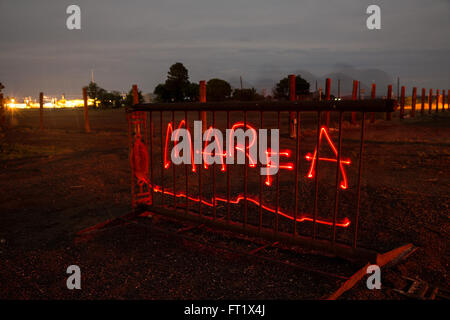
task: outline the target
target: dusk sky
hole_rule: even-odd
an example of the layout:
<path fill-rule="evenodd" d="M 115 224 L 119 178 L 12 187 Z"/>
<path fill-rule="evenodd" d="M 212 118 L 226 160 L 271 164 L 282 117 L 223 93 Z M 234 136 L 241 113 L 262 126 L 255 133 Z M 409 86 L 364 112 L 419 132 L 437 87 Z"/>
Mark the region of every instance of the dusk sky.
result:
<path fill-rule="evenodd" d="M 247 86 L 268 87 L 288 74 L 306 70 L 319 78 L 334 72 L 343 72 L 355 77 L 359 75 L 367 82 L 382 71 L 392 80 L 399 76 L 408 89 L 414 86 L 438 89 L 450 89 L 450 43 L 448 39 L 450 32 L 450 0 L 430 0 L 364 1 L 356 0 L 331 1 L 319 0 L 141 0 L 49 1 L 1 0 L 0 5 L 1 48 L 0 53 L 0 80 L 6 87 L 5 94 L 20 97 L 30 95 L 36 97 L 39 91 L 58 96 L 64 93 L 69 97 L 80 96 L 82 86 L 88 85 L 93 68 L 96 82 L 104 89 L 126 91 L 136 82 L 144 93 L 151 92 L 157 84 L 165 80 L 168 68 L 175 62 L 182 62 L 188 68 L 191 82 L 216 77 L 222 78 L 236 85 L 240 75 Z M 371 3 L 381 6 L 382 30 L 367 30 L 366 25 L 366 9 Z M 66 25 L 66 7 L 75 3 L 81 7 L 81 30 L 67 30 Z"/>

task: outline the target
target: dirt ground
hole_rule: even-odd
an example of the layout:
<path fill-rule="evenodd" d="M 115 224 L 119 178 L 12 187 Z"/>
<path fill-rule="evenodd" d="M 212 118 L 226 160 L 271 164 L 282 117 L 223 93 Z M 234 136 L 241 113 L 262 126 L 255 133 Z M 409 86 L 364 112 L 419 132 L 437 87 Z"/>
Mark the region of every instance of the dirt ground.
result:
<path fill-rule="evenodd" d="M 39 131 L 39 114 L 37 110 L 16 110 L 8 116 L 11 128 L 0 137 L 0 299 L 317 299 L 327 297 L 343 283 L 342 277 L 348 277 L 363 266 L 303 251 L 299 248 L 270 247 L 257 253 L 257 257 L 244 254 L 264 244 L 258 240 L 202 228 L 194 228 L 181 232 L 187 225 L 157 217 L 126 218 L 131 209 L 131 176 L 128 152 L 128 128 L 124 110 L 90 110 L 92 134 L 83 133 L 83 110 L 45 110 L 45 131 Z M 449 111 L 402 120 L 384 121 L 381 114 L 374 124 L 367 124 L 363 172 L 359 237 L 361 245 L 385 252 L 406 243 L 412 243 L 419 248 L 408 259 L 389 269 L 382 269 L 383 290 L 367 290 L 364 281 L 343 295 L 341 299 L 405 299 L 391 289 L 404 285 L 401 275 L 421 279 L 447 290 L 450 286 L 449 267 L 450 123 Z M 353 160 L 353 165 L 348 168 L 349 185 L 354 186 L 359 146 L 359 126 L 353 127 L 345 121 L 344 154 Z M 66 267 L 77 264 L 82 270 L 82 290 L 67 290 L 66 285 Z M 315 128 L 306 122 L 301 132 L 306 142 L 301 146 L 302 154 L 314 151 Z M 342 217 L 349 215 L 355 194 L 350 190 L 350 195 L 342 194 Z M 106 227 L 83 236 L 77 236 L 77 232 L 108 220 L 116 221 Z M 295 144 L 282 132 L 282 144 L 293 150 Z M 284 195 L 293 188 L 291 183 L 280 184 L 280 190 Z M 301 188 L 307 198 L 311 187 L 305 178 Z M 322 166 L 324 179 L 334 172 L 332 167 Z M 292 206 L 292 197 L 286 195 L 281 199 L 286 207 Z M 352 236 L 340 231 L 338 238 L 345 241 Z M 310 210 L 309 204 L 301 197 L 302 210 Z M 300 231 L 307 233 L 311 224 L 300 225 Z M 304 161 L 302 176 L 306 175 L 308 162 Z M 239 174 L 235 172 L 235 183 L 240 185 Z M 274 118 L 268 117 L 268 126 L 274 125 Z M 329 202 L 326 194 L 320 203 Z M 286 126 L 287 114 L 281 122 Z M 249 121 L 259 121 L 249 115 Z M 160 135 L 155 127 L 155 138 Z"/>

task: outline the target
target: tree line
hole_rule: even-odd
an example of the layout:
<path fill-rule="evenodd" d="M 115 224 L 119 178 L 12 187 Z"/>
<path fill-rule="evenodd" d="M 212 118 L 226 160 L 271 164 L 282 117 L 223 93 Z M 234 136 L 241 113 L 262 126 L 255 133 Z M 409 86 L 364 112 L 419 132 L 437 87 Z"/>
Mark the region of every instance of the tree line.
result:
<path fill-rule="evenodd" d="M 182 63 L 178 62 L 170 66 L 165 82 L 157 85 L 154 90 L 155 102 L 192 102 L 199 101 L 199 84 L 189 80 L 189 74 L 187 69 Z M 257 93 L 255 88 L 233 88 L 227 81 L 217 78 L 213 78 L 206 82 L 206 97 L 207 101 L 224 101 L 228 100 L 245 101 L 259 101 L 273 98 L 279 100 L 287 100 L 289 97 L 289 80 L 287 76 L 278 82 L 272 91 L 272 96 L 266 97 Z M 118 107 L 132 105 L 132 89 L 124 97 L 119 91 L 108 91 L 100 87 L 94 82 L 90 82 L 87 88 L 88 97 L 94 100 L 97 107 Z M 296 96 L 307 95 L 310 93 L 310 84 L 299 75 L 296 75 Z M 144 100 L 141 90 L 139 93 L 139 102 L 143 102 Z"/>

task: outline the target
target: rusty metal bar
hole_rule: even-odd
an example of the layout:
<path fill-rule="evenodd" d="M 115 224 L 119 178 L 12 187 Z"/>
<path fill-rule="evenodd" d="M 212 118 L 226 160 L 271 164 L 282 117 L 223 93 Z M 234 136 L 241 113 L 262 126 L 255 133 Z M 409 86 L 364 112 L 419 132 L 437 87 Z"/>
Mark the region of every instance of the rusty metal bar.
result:
<path fill-rule="evenodd" d="M 212 165 L 213 186 L 213 218 L 216 219 L 216 177 L 216 173 L 215 160 Z M 212 128 L 215 129 L 215 111 L 212 111 Z M 214 149 L 214 157 L 216 156 L 215 152 L 216 152 Z M 214 137 L 214 141 L 216 139 L 215 135 Z"/>
<path fill-rule="evenodd" d="M 274 232 L 277 233 L 278 233 L 279 225 L 279 213 L 278 215 L 279 209 L 279 171 L 278 169 L 276 176 L 276 199 L 275 218 L 275 225 Z M 278 111 L 277 114 L 277 128 L 280 129 L 280 111 Z"/>
<path fill-rule="evenodd" d="M 358 225 L 360 209 L 360 195 L 361 183 L 362 167 L 363 155 L 364 147 L 365 125 L 365 112 L 362 112 L 361 129 L 360 147 L 359 160 L 358 171 L 357 192 L 357 204 L 354 225 L 354 236 L 353 247 L 356 249 L 357 245 Z"/>
<path fill-rule="evenodd" d="M 414 118 L 415 116 L 416 105 L 417 95 L 417 89 L 415 86 L 413 89 L 412 95 L 411 112 L 411 117 Z"/>
<path fill-rule="evenodd" d="M 205 102 L 206 104 L 206 83 L 203 79 L 201 82 L 200 80 L 200 103 L 204 104 Z M 200 117 L 199 117 L 202 122 L 202 132 L 205 132 L 207 129 L 207 116 L 206 111 L 203 111 L 200 115 Z"/>
<path fill-rule="evenodd" d="M 320 135 L 321 127 L 320 123 L 321 115 L 321 111 L 318 111 L 317 120 L 317 138 L 316 136 L 317 145 L 316 143 L 317 148 L 315 166 L 314 170 L 315 172 L 315 186 L 314 197 L 313 218 L 313 239 L 315 239 L 316 235 L 317 223 L 316 223 L 318 207 L 318 199 L 319 177 L 319 163 L 318 159 L 320 159 Z"/>
<path fill-rule="evenodd" d="M 432 111 L 432 105 L 433 93 L 433 89 L 430 89 L 429 91 L 428 102 L 429 109 L 428 111 L 430 115 Z"/>
<path fill-rule="evenodd" d="M 201 168 L 203 164 L 203 142 L 202 144 L 202 149 L 198 151 L 200 152 L 202 161 L 201 162 L 199 166 L 198 176 L 199 192 L 199 208 L 198 208 L 200 217 L 202 214 L 202 168 Z M 202 112 L 200 111 L 199 110 L 198 115 L 199 119 L 202 119 Z M 203 139 L 201 140 L 203 141 Z"/>
<path fill-rule="evenodd" d="M 262 198 L 263 191 L 263 177 L 261 174 L 261 167 L 262 169 L 261 161 L 256 162 L 258 163 L 259 175 L 260 179 L 259 180 L 259 228 L 263 227 L 262 226 L 262 215 L 263 197 Z M 264 128 L 263 127 L 263 113 L 261 110 L 260 115 L 260 129 Z M 257 160 L 260 156 L 260 146 L 259 139 L 258 137 L 257 150 Z"/>
<path fill-rule="evenodd" d="M 387 97 L 387 101 L 388 100 L 392 99 L 392 85 L 388 85 Z M 389 121 L 392 119 L 392 112 L 389 112 L 389 110 L 386 114 L 386 120 Z"/>
<path fill-rule="evenodd" d="M 400 119 L 404 119 L 405 97 L 405 86 L 403 86 L 401 87 L 401 91 L 400 108 Z"/>
<path fill-rule="evenodd" d="M 164 135 L 163 126 L 163 111 L 160 111 L 160 128 L 161 132 L 160 132 L 161 152 L 161 186 L 162 190 L 161 197 L 162 195 L 161 202 L 163 206 L 164 204 L 164 168 L 164 155 L 165 149 L 164 151 L 163 133 Z"/>
<path fill-rule="evenodd" d="M 176 209 L 177 205 L 176 186 L 176 167 L 174 163 L 172 163 L 173 181 L 173 200 L 174 206 Z M 172 111 L 172 134 L 175 130 L 175 113 L 176 112 Z M 174 142 L 174 147 L 176 144 L 176 142 Z"/>
<path fill-rule="evenodd" d="M 156 111 L 214 111 L 263 111 L 270 112 L 276 110 L 288 112 L 305 111 L 313 112 L 322 111 L 333 111 L 360 112 L 362 108 L 367 112 L 393 112 L 396 105 L 396 100 L 390 99 L 376 99 L 374 100 L 367 100 L 362 104 L 356 100 L 351 100 L 311 101 L 307 100 L 295 101 L 273 101 L 251 102 L 239 102 L 235 101 L 223 102 L 215 102 L 199 103 L 195 102 L 189 103 L 162 103 L 140 104 L 126 109 L 128 112 L 137 111 L 147 111 L 151 110 Z"/>
<path fill-rule="evenodd" d="M 296 139 L 296 149 L 295 170 L 295 179 L 294 194 L 295 204 L 294 209 L 293 230 L 294 237 L 297 233 L 297 225 L 298 203 L 298 189 L 299 169 L 300 147 L 300 133 L 299 129 L 300 119 L 300 114 L 301 113 L 297 112 L 297 126 L 296 130 L 297 134 Z"/>
<path fill-rule="evenodd" d="M 230 219 L 230 171 L 228 167 L 228 164 L 226 164 L 227 178 L 227 221 L 231 220 Z M 231 112 L 227 111 L 227 129 L 230 129 L 230 113 Z M 228 149 L 228 144 L 227 147 Z"/>
<path fill-rule="evenodd" d="M 186 213 L 188 211 L 189 203 L 189 179 L 188 166 L 189 165 L 185 164 L 185 196 L 186 194 L 185 200 L 186 198 L 185 205 L 185 209 Z M 186 110 L 184 114 L 185 122 L 185 127 L 188 132 L 189 132 L 189 128 L 188 113 Z M 193 168 L 195 164 L 194 162 L 191 164 Z M 194 152 L 194 150 L 191 150 L 191 152 Z M 191 156 L 191 160 L 192 162 L 192 158 Z"/>
<path fill-rule="evenodd" d="M 440 111 L 439 110 L 439 105 L 440 95 L 440 91 L 438 88 L 436 91 L 436 112 Z"/>
<path fill-rule="evenodd" d="M 296 76 L 294 75 L 289 75 L 289 101 L 295 101 L 296 99 L 296 94 L 295 90 L 296 86 L 295 80 L 296 82 Z M 290 138 L 296 138 L 295 123 L 295 113 L 291 111 L 289 114 L 290 132 Z"/>
<path fill-rule="evenodd" d="M 244 141 L 244 158 L 245 162 L 244 169 L 244 228 L 247 224 L 247 213 L 248 215 L 247 209 L 248 211 L 247 202 L 247 181 L 248 177 L 247 166 L 247 158 L 246 154 L 247 150 L 247 139 L 245 136 Z M 247 128 L 247 111 L 244 111 L 244 132 L 246 132 Z"/>
<path fill-rule="evenodd" d="M 151 185 L 149 186 L 151 189 L 151 193 L 152 205 L 154 202 L 154 187 L 153 189 L 154 181 L 154 175 L 153 156 L 154 147 L 153 144 L 153 112 L 151 111 L 149 112 L 150 130 L 150 173 Z"/>
<path fill-rule="evenodd" d="M 339 128 L 338 147 L 338 151 L 336 167 L 336 176 L 335 197 L 335 204 L 334 208 L 333 223 L 332 240 L 334 243 L 336 236 L 336 224 L 339 208 L 339 191 L 340 183 L 339 185 L 340 173 L 341 156 L 342 144 L 342 128 L 343 116 L 343 112 L 339 112 Z"/>
<path fill-rule="evenodd" d="M 356 80 L 353 81 L 352 99 L 354 101 L 358 100 L 357 99 L 358 89 L 359 82 Z M 352 124 L 356 124 L 356 113 L 354 110 L 351 115 L 351 122 Z"/>
<path fill-rule="evenodd" d="M 371 88 L 371 98 L 372 100 L 376 99 L 376 84 L 374 83 L 372 83 Z M 369 122 L 374 123 L 375 123 L 375 114 L 373 111 L 371 114 L 371 121 Z"/>

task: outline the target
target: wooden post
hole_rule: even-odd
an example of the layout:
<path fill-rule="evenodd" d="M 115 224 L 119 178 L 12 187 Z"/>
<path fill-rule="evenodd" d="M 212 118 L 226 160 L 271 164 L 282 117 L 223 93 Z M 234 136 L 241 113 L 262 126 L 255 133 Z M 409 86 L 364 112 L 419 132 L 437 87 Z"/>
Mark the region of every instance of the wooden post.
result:
<path fill-rule="evenodd" d="M 353 100 L 357 100 L 358 96 L 358 85 L 360 83 L 356 80 L 353 81 L 352 99 Z M 351 117 L 351 123 L 355 125 L 356 123 L 356 112 L 352 112 Z"/>
<path fill-rule="evenodd" d="M 331 79 L 329 78 L 326 79 L 325 94 L 325 100 L 328 101 L 331 99 Z M 329 127 L 330 117 L 330 113 L 328 110 L 326 113 L 326 126 Z"/>
<path fill-rule="evenodd" d="M 40 130 L 43 130 L 44 129 L 43 120 L 43 104 L 44 106 L 43 100 L 43 96 L 44 96 L 43 92 L 40 92 L 39 98 L 40 108 Z"/>
<path fill-rule="evenodd" d="M 415 116 L 416 103 L 417 95 L 417 88 L 415 87 L 414 86 L 412 95 L 411 112 L 411 117 L 414 118 Z"/>
<path fill-rule="evenodd" d="M 136 84 L 135 84 L 133 85 L 132 86 L 133 103 L 133 105 L 135 105 L 139 104 L 139 101 L 138 88 Z"/>
<path fill-rule="evenodd" d="M 88 133 L 91 131 L 90 126 L 88 114 L 88 100 L 87 91 L 87 87 L 83 87 L 82 93 L 83 92 L 84 110 L 85 129 L 85 132 Z"/>
<path fill-rule="evenodd" d="M 376 97 L 376 84 L 374 83 L 372 83 L 371 90 L 371 99 L 375 99 Z M 375 123 L 375 112 L 372 112 L 371 117 L 371 121 L 369 122 L 374 123 Z"/>
<path fill-rule="evenodd" d="M 433 93 L 433 89 L 431 89 L 429 90 L 428 103 L 429 114 L 431 114 L 432 108 L 432 101 Z"/>
<path fill-rule="evenodd" d="M 3 94 L 0 93 L 0 127 L 6 126 L 5 125 L 5 120 L 4 105 Z"/>
<path fill-rule="evenodd" d="M 295 101 L 296 99 L 295 84 L 296 76 L 294 75 L 289 75 L 289 100 L 291 101 Z M 295 112 L 290 112 L 290 122 L 289 120 L 290 126 L 290 138 L 296 138 L 297 136 L 296 127 L 296 116 Z"/>
<path fill-rule="evenodd" d="M 402 86 L 401 89 L 400 107 L 400 119 L 404 119 L 404 115 L 405 101 L 405 86 Z"/>
<path fill-rule="evenodd" d="M 422 92 L 421 105 L 421 113 L 423 116 L 424 112 L 425 106 L 426 93 L 426 89 L 424 88 L 422 88 Z"/>
<path fill-rule="evenodd" d="M 392 99 L 392 85 L 388 85 L 387 98 L 388 100 Z M 387 112 L 386 115 L 386 120 L 389 121 L 392 119 L 392 114 L 391 112 Z"/>
<path fill-rule="evenodd" d="M 201 82 L 200 80 L 200 102 L 202 103 L 206 103 L 206 81 L 202 80 Z M 207 116 L 206 111 L 202 111 L 201 114 L 202 128 L 202 132 L 205 132 L 207 129 Z"/>
<path fill-rule="evenodd" d="M 440 95 L 440 91 L 441 90 L 437 89 L 436 94 L 436 112 L 440 111 L 439 110 L 439 105 Z"/>

